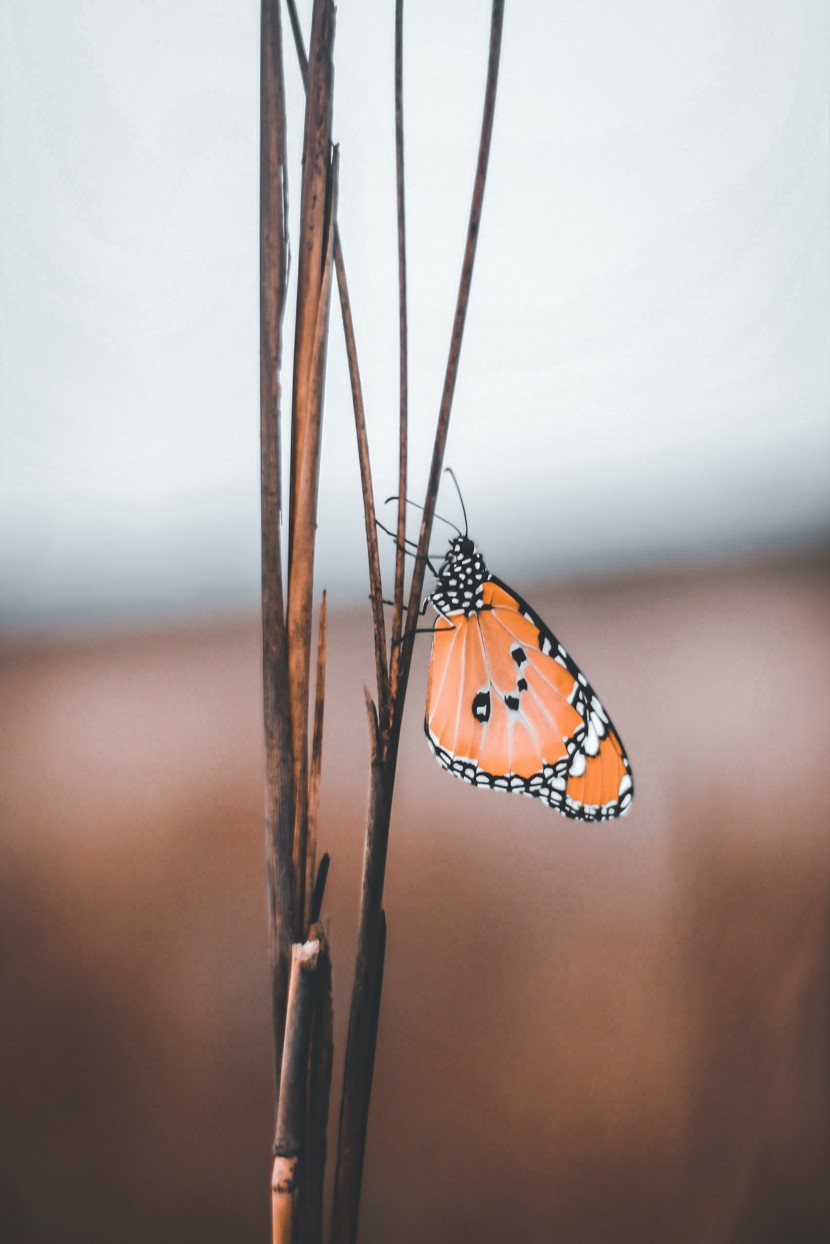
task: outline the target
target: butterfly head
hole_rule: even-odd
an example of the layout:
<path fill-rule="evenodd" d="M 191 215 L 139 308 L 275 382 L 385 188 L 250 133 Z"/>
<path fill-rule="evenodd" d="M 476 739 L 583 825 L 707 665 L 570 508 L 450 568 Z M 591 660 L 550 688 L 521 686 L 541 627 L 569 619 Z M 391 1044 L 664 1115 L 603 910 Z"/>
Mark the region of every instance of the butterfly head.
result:
<path fill-rule="evenodd" d="M 483 606 L 482 585 L 490 576 L 483 558 L 473 541 L 465 534 L 451 539 L 448 550 L 438 574 L 438 583 L 430 599 L 439 613 L 446 615 L 457 613 L 473 614 Z"/>

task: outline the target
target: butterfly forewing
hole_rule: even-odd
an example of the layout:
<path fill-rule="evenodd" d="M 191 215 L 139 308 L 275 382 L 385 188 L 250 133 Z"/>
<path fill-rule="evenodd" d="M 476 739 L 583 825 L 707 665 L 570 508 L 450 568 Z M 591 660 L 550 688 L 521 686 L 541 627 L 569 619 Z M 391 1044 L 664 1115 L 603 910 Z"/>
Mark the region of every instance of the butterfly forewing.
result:
<path fill-rule="evenodd" d="M 633 791 L 628 761 L 620 740 L 596 694 L 549 629 L 520 597 L 498 580 L 489 576 L 481 588 L 481 606 L 474 612 L 456 612 L 437 621 L 433 643 L 425 727 L 428 738 L 441 763 L 453 773 L 472 783 L 521 792 L 540 798 L 567 816 L 587 820 L 602 820 L 622 815 L 630 802 Z"/>

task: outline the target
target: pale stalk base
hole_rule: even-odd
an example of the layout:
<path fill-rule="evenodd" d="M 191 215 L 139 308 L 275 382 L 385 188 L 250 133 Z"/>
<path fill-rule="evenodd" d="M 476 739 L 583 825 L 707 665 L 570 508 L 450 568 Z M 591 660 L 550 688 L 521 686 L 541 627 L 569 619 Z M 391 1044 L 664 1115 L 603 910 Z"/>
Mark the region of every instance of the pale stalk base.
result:
<path fill-rule="evenodd" d="M 297 1156 L 289 1158 L 277 1156 L 274 1160 L 272 1175 L 272 1244 L 293 1244 L 293 1229 L 296 1207 L 298 1200 L 298 1186 L 296 1180 Z"/>

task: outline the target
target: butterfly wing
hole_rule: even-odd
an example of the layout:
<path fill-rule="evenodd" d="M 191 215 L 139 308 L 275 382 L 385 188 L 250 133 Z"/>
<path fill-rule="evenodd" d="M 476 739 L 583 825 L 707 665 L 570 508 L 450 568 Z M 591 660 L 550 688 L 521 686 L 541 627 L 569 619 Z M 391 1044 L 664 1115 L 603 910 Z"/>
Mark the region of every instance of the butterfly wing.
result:
<path fill-rule="evenodd" d="M 598 697 L 558 640 L 533 610 L 507 586 L 492 576 L 483 585 L 483 607 L 475 614 L 458 613 L 438 619 L 434 635 L 425 724 L 426 735 L 440 762 L 457 776 L 476 785 L 521 792 L 541 799 L 568 817 L 591 821 L 611 819 L 624 813 L 632 800 L 633 785 L 629 762 L 620 739 Z"/>

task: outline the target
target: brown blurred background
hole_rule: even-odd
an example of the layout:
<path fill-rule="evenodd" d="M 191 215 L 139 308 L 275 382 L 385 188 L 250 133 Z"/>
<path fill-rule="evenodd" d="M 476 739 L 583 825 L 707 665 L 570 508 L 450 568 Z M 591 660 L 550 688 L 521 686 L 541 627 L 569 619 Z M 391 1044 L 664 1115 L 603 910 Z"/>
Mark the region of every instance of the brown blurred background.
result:
<path fill-rule="evenodd" d="M 828 861 L 830 673 L 826 558 L 811 553 L 552 588 L 517 582 L 588 672 L 613 714 L 633 759 L 638 797 L 624 821 L 599 828 L 568 822 L 530 800 L 475 790 L 449 778 L 431 758 L 421 732 L 428 640 L 416 655 L 397 791 L 386 895 L 389 942 L 362 1211 L 362 1242 L 396 1241 L 743 1242 L 824 1241 L 828 1230 Z M 7 1244 L 266 1240 L 272 1099 L 263 836 L 259 628 L 252 617 L 233 624 L 83 639 L 7 640 L 2 649 L 2 1240 Z M 335 971 L 337 1101 L 355 939 L 367 763 L 361 684 L 371 673 L 368 608 L 331 616 L 321 837 L 333 860 L 326 905 Z"/>
<path fill-rule="evenodd" d="M 631 754 L 638 794 L 624 822 L 592 829 L 526 800 L 469 788 L 440 770 L 421 733 L 429 640 L 418 648 L 401 751 L 386 891 L 389 940 L 361 1219 L 361 1243 L 804 1244 L 829 1238 L 828 970 L 830 669 L 827 564 L 830 494 L 827 78 L 830 14 L 825 0 L 537 3 L 507 5 L 488 183 L 448 448 L 474 533 L 493 567 L 537 607 L 598 687 Z M 273 1099 L 265 887 L 259 619 L 260 543 L 258 256 L 260 5 L 6 0 L 0 7 L 0 1147 L 0 1244 L 260 1244 L 267 1239 Z M 404 7 L 410 496 L 423 498 L 452 325 L 487 66 L 488 7 L 477 0 L 424 0 Z M 332 308 L 315 576 L 329 591 L 331 634 L 321 837 L 333 860 L 325 906 L 334 960 L 337 1103 L 356 930 L 368 766 L 362 683 L 372 678 L 363 513 L 345 349 Z M 353 0 L 337 9 L 334 136 L 341 149 L 339 208 L 379 504 L 398 481 L 398 281 L 393 92 L 396 6 Z M 286 42 L 289 230 L 296 258 L 304 85 Z M 289 411 L 297 263 L 291 263 L 283 356 L 284 411 Z M 447 479 L 438 511 L 459 524 L 462 509 Z"/>

